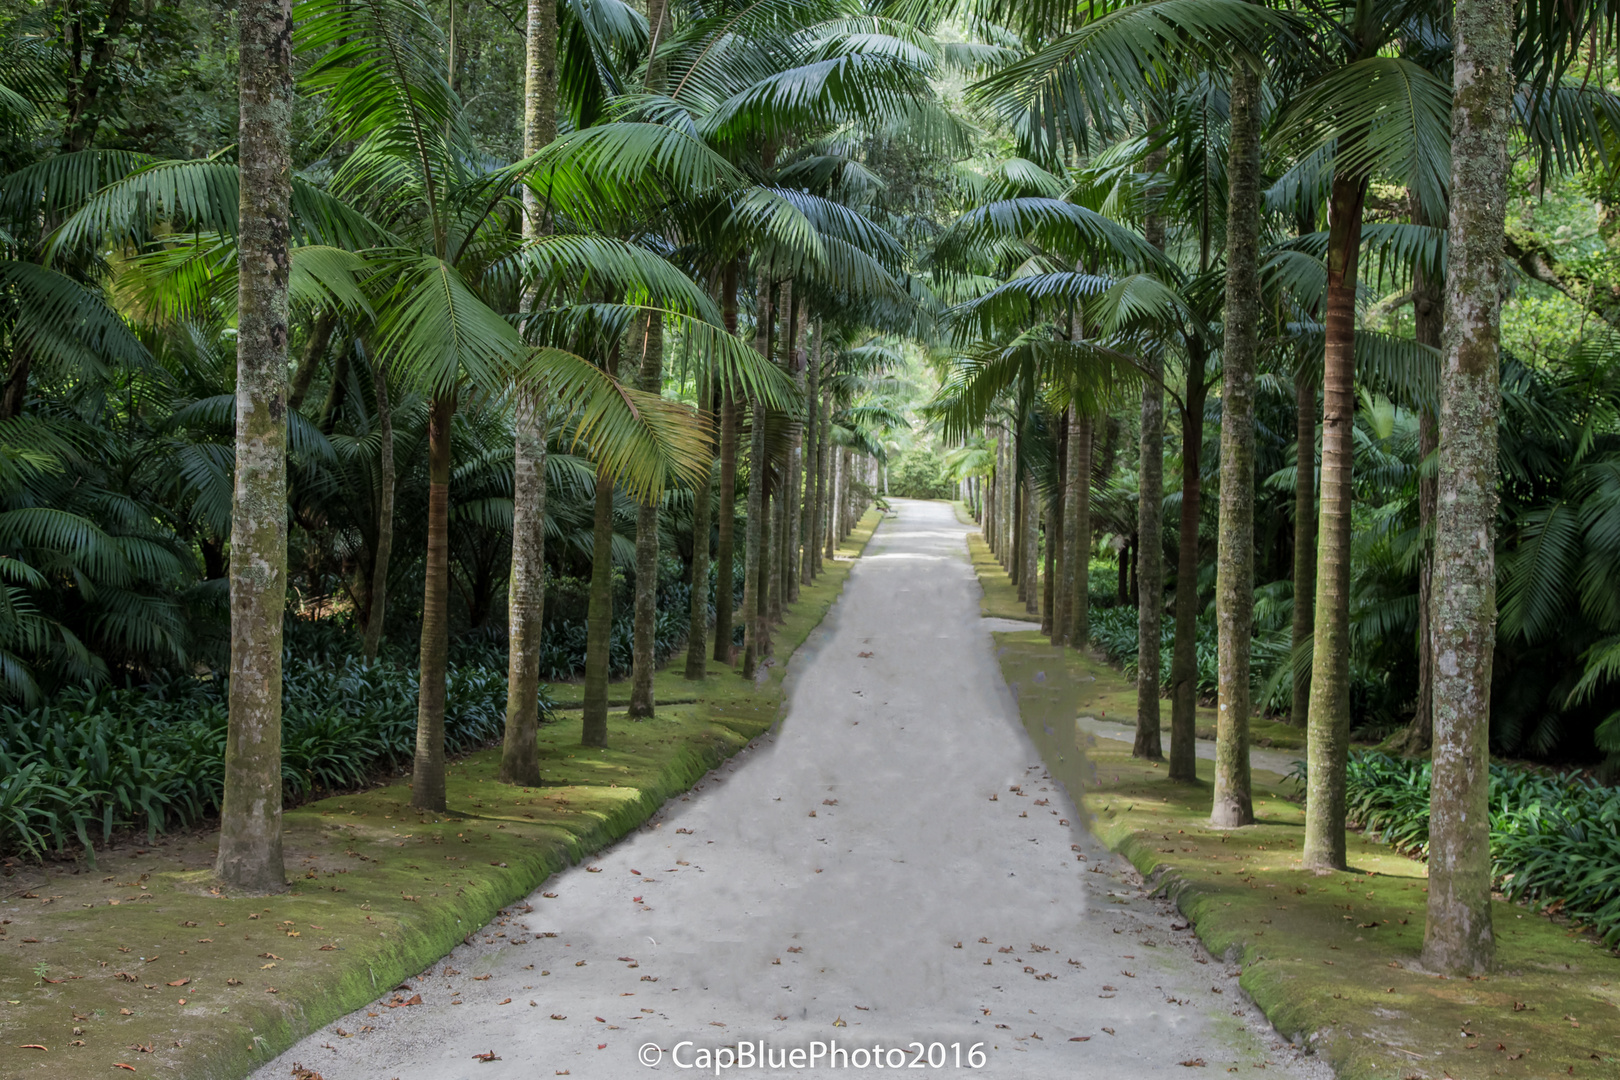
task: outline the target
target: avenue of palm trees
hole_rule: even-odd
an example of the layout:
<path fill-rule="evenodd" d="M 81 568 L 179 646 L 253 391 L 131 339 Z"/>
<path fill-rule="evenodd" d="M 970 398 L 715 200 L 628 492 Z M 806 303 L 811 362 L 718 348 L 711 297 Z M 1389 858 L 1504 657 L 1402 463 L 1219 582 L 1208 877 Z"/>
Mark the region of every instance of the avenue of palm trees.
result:
<path fill-rule="evenodd" d="M 522 6 L 444 0 L 245 0 L 217 25 L 187 0 L 197 36 L 183 109 L 162 114 L 119 80 L 152 78 L 158 23 L 133 21 L 123 0 L 0 5 L 4 376 L 0 417 L 0 686 L 18 718 L 74 687 L 147 686 L 206 673 L 228 687 L 218 880 L 247 893 L 282 889 L 283 687 L 316 623 L 366 663 L 403 657 L 414 674 L 413 806 L 446 810 L 446 722 L 465 651 L 495 648 L 507 668 L 500 780 L 534 787 L 546 683 L 582 679 L 581 744 L 608 745 L 613 694 L 627 696 L 629 722 L 656 717 L 655 668 L 753 679 L 773 655 L 772 633 L 906 453 L 937 460 L 1054 645 L 1091 648 L 1108 603 L 1135 623 L 1136 755 L 1167 760 L 1167 783 L 1194 783 L 1199 701 L 1216 705 L 1215 826 L 1251 825 L 1250 721 L 1278 714 L 1307 732 L 1305 866 L 1346 870 L 1346 772 L 1353 731 L 1433 759 L 1426 967 L 1473 974 L 1491 966 L 1490 748 L 1600 767 L 1620 754 L 1616 342 L 1620 288 L 1607 248 L 1620 123 L 1614 1 L 1407 0 L 1058 2 L 533 0 Z M 1528 189 L 1596 222 L 1580 241 L 1523 224 Z M 1542 356 L 1507 347 L 1539 333 L 1557 340 Z"/>

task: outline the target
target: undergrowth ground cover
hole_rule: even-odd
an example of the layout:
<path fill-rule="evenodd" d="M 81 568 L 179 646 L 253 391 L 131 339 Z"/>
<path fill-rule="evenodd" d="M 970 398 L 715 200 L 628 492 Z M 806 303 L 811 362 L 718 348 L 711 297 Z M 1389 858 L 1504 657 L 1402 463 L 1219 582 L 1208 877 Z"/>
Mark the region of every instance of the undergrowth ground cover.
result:
<path fill-rule="evenodd" d="M 1620 962 L 1595 935 L 1517 904 L 1499 901 L 1492 911 L 1498 939 L 1498 971 L 1480 979 L 1445 979 L 1425 973 L 1419 962 L 1425 910 L 1426 867 L 1373 834 L 1351 832 L 1348 873 L 1320 875 L 1299 868 L 1304 819 L 1296 782 L 1258 767 L 1253 774 L 1258 825 L 1237 831 L 1209 828 L 1211 761 L 1198 761 L 1198 784 L 1170 784 L 1161 764 L 1131 758 L 1129 742 L 1093 738 L 1073 722 L 1076 715 L 1125 717 L 1134 707 L 1134 686 L 1100 658 L 1054 648 L 1037 632 L 995 634 L 1001 669 L 1050 770 L 1065 781 L 1099 839 L 1125 856 L 1150 884 L 1170 894 L 1210 952 L 1239 972 L 1240 983 L 1284 1036 L 1321 1054 L 1342 1077 L 1360 1080 L 1612 1077 L 1620 1066 Z M 1389 798 L 1383 828 L 1400 821 L 1408 846 L 1420 835 L 1412 805 Z M 1376 811 L 1370 792 L 1391 790 L 1369 777 L 1366 755 L 1354 771 L 1364 785 L 1352 794 L 1362 816 Z M 1009 588 L 994 561 L 979 572 L 986 593 Z M 1531 800 L 1503 798 L 1524 810 Z"/>
<path fill-rule="evenodd" d="M 85 862 L 39 866 L 12 859 L 0 888 L 0 1057 L 6 1076 L 101 1077 L 126 1073 L 194 1079 L 239 1077 L 330 1020 L 384 995 L 494 919 L 503 919 L 550 875 L 644 824 L 661 806 L 771 726 L 779 716 L 787 659 L 822 620 L 880 518 L 869 512 L 816 584 L 804 589 L 775 636 L 778 658 L 755 685 L 715 664 L 699 690 L 675 669 L 658 672 L 654 686 L 663 706 L 654 720 L 632 724 L 622 712 L 611 714 L 608 750 L 580 747 L 577 720 L 567 715 L 540 728 L 542 787 L 516 788 L 497 783 L 498 749 L 477 750 L 452 762 L 448 771 L 450 814 L 435 816 L 412 811 L 404 781 L 303 804 L 285 814 L 288 893 L 266 898 L 222 896 L 210 886 L 216 838 L 211 828 L 180 832 L 102 851 L 98 871 Z M 510 923 L 486 928 L 518 945 L 533 939 Z M 544 934 L 544 905 L 523 914 Z"/>

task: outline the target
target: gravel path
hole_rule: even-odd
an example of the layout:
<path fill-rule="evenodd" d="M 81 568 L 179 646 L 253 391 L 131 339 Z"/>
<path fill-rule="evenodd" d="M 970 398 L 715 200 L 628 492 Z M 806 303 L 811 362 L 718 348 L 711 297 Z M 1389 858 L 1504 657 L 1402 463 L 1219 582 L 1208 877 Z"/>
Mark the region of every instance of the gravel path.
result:
<path fill-rule="evenodd" d="M 297 1061 L 332 1080 L 497 1080 L 565 1075 L 580 1079 L 692 1075 L 703 1054 L 763 1040 L 773 1053 L 821 1046 L 856 1052 L 848 1068 L 746 1069 L 756 1075 L 869 1071 L 873 1047 L 882 1047 L 885 1068 L 916 1060 L 915 1042 L 947 1064 L 907 1074 L 1009 1077 L 1198 1077 L 1183 1064 L 1304 1077 L 1319 1075 L 1266 1028 L 1221 963 L 1207 956 L 1165 903 L 1145 896 L 1133 871 L 1078 827 L 1070 798 L 1046 773 L 997 671 L 960 525 L 947 504 L 897 500 L 826 621 L 795 659 L 788 718 L 643 828 L 591 863 L 556 876 L 512 922 L 552 936 L 519 945 L 460 947 L 417 982 L 423 1006 L 359 1011 L 309 1037 L 255 1076 L 285 1080 Z M 654 1069 L 637 1062 L 645 1044 L 660 1050 Z"/>

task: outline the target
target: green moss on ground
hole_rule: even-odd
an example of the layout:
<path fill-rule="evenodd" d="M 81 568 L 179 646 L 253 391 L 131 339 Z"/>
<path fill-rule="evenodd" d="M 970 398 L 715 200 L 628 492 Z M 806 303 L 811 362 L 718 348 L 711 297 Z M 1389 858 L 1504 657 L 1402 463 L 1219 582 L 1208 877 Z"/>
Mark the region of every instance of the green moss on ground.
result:
<path fill-rule="evenodd" d="M 1620 1065 L 1620 961 L 1590 936 L 1505 902 L 1492 909 L 1498 940 L 1498 970 L 1489 977 L 1448 979 L 1426 974 L 1419 966 L 1425 911 L 1426 868 L 1355 832 L 1349 836 L 1350 872 L 1320 875 L 1299 868 L 1304 819 L 1292 785 L 1273 772 L 1254 771 L 1257 826 L 1234 831 L 1209 828 L 1211 761 L 1198 761 L 1198 784 L 1170 784 L 1161 765 L 1131 758 L 1129 744 L 1068 730 L 1069 747 L 1042 746 L 1043 755 L 1077 751 L 1088 763 L 1078 779 L 1080 803 L 1098 837 L 1130 859 L 1143 876 L 1173 897 L 1210 951 L 1241 969 L 1240 983 L 1282 1034 L 1320 1053 L 1344 1077 L 1355 1079 L 1613 1077 Z M 1032 671 L 1063 670 L 1083 712 L 1118 689 L 1099 684 L 1123 679 L 1107 665 L 1053 648 L 1034 633 L 996 634 L 1002 668 L 1009 682 L 1021 684 L 1020 707 L 1028 713 L 1069 699 L 1055 688 L 1046 698 L 1028 691 Z M 1056 776 L 1063 771 L 1056 760 L 1047 761 Z"/>
<path fill-rule="evenodd" d="M 136 1073 L 197 1079 L 241 1077 L 308 1033 L 379 997 L 490 923 L 488 942 L 508 933 L 502 910 L 521 901 L 555 872 L 616 841 L 772 725 L 781 714 L 786 663 L 773 663 L 755 684 L 716 664 L 700 688 L 683 678 L 678 665 L 655 676 L 658 700 L 688 703 L 660 706 L 656 719 L 632 723 L 623 712 L 611 714 L 608 749 L 581 747 L 578 716 L 566 715 L 539 731 L 542 787 L 517 789 L 497 782 L 499 749 L 480 751 L 449 764 L 449 814 L 426 816 L 410 808 L 407 781 L 302 805 L 285 816 L 285 852 L 291 888 L 285 895 L 255 898 L 220 895 L 211 888 L 214 833 L 177 834 L 101 852 L 100 868 L 8 866 L 0 903 L 0 1076 L 62 1079 L 127 1075 L 116 1064 L 133 1065 Z M 824 617 L 881 517 L 869 512 L 815 585 L 805 589 L 774 637 L 779 657 L 789 657 Z M 512 926 L 511 945 L 533 940 Z M 543 900 L 528 921 L 545 918 Z"/>
<path fill-rule="evenodd" d="M 1024 602 L 1018 598 L 1016 588 L 980 533 L 968 533 L 969 555 L 982 588 L 981 614 L 986 617 L 995 617 L 1026 621 L 1039 622 L 1038 616 L 1033 616 L 1025 610 Z"/>

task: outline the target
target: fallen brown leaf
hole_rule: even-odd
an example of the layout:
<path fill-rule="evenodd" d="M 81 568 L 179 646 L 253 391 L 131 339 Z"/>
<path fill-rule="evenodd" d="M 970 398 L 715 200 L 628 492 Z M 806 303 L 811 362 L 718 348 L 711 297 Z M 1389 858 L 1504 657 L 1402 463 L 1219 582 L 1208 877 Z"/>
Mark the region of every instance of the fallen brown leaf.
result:
<path fill-rule="evenodd" d="M 185 977 L 178 980 L 168 982 L 167 985 L 171 987 L 180 987 L 186 985 L 191 981 L 190 977 Z"/>
<path fill-rule="evenodd" d="M 474 1059 L 481 1061 L 486 1063 L 501 1060 L 492 1050 L 472 1055 Z"/>

